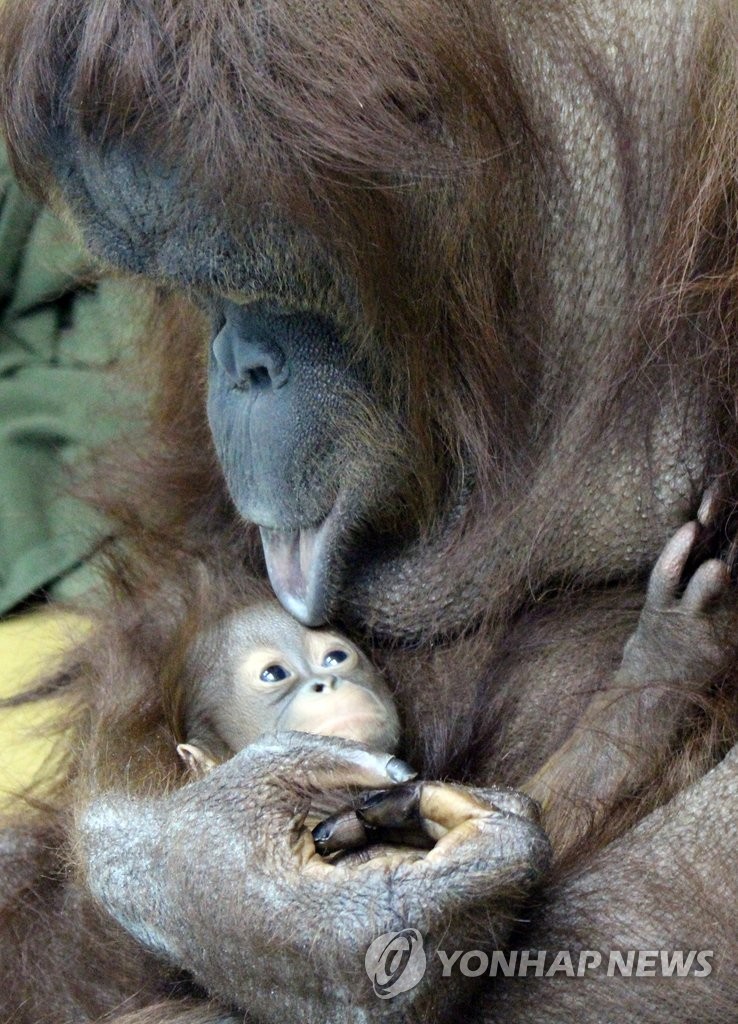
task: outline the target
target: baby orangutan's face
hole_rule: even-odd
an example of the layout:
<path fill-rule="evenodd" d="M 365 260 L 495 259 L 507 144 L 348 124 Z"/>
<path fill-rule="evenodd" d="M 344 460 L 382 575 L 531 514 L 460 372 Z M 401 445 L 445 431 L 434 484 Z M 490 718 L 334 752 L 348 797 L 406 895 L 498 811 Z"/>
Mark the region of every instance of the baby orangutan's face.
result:
<path fill-rule="evenodd" d="M 220 739 L 235 752 L 265 734 L 289 730 L 347 738 L 378 750 L 394 752 L 399 742 L 399 720 L 388 687 L 364 654 L 349 639 L 330 631 L 305 628 L 276 605 L 268 604 L 233 616 L 229 635 L 229 650 L 225 655 L 219 679 L 213 689 L 213 705 L 209 716 Z M 194 737 L 178 751 L 191 768 L 209 767 L 212 762 Z"/>

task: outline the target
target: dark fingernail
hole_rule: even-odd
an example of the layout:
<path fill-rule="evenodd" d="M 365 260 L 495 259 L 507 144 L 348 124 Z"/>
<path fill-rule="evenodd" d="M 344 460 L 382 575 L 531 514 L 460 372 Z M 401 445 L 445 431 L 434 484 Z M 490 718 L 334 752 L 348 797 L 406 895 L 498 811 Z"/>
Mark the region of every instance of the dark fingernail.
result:
<path fill-rule="evenodd" d="M 375 806 L 384 802 L 393 791 L 388 789 L 382 789 L 384 790 L 372 791 L 364 794 L 359 798 L 356 806 L 358 811 Z"/>
<path fill-rule="evenodd" d="M 330 838 L 332 827 L 329 823 L 322 821 L 312 831 L 313 839 L 318 842 L 323 842 Z"/>
<path fill-rule="evenodd" d="M 311 831 L 317 851 L 322 854 L 332 853 L 341 850 L 348 850 L 358 848 L 367 844 L 367 834 L 364 825 L 356 816 L 354 812 L 345 812 L 321 822 Z"/>
<path fill-rule="evenodd" d="M 417 772 L 410 767 L 407 763 L 398 758 L 394 757 L 388 763 L 386 767 L 386 773 L 392 780 L 399 783 L 409 781 L 417 776 Z"/>

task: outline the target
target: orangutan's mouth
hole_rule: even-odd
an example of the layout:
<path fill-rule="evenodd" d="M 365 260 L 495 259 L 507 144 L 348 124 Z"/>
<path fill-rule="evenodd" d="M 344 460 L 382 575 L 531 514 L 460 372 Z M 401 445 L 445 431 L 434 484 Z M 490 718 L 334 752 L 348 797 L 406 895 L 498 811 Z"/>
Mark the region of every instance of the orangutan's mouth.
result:
<path fill-rule="evenodd" d="M 260 534 L 270 583 L 278 599 L 285 609 L 306 626 L 315 627 L 326 623 L 330 614 L 331 585 L 336 561 L 336 543 L 339 530 L 338 518 L 333 509 L 318 527 L 284 530 L 260 526 Z"/>

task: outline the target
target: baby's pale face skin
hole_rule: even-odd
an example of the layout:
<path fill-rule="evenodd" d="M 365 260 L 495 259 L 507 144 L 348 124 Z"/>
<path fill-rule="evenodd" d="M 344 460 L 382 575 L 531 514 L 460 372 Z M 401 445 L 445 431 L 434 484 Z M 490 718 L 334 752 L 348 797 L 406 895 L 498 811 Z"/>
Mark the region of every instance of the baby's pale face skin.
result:
<path fill-rule="evenodd" d="M 308 629 L 289 616 L 279 605 L 271 602 L 232 616 L 226 633 L 229 649 L 219 670 L 210 717 L 221 740 L 235 752 L 265 734 L 291 730 L 339 737 L 363 743 L 377 750 L 393 752 L 399 743 L 399 722 L 393 699 L 382 677 L 355 644 L 334 631 Z M 210 767 L 214 762 L 194 738 L 177 749 L 190 767 Z"/>
<path fill-rule="evenodd" d="M 265 733 L 292 730 L 341 737 L 362 742 L 377 749 L 393 751 L 399 739 L 399 724 L 392 700 L 385 684 L 364 655 L 349 640 L 329 632 L 298 627 L 299 633 L 274 644 L 256 647 L 237 656 L 233 664 L 231 703 L 219 709 L 216 719 L 225 740 L 232 748 L 239 749 Z"/>

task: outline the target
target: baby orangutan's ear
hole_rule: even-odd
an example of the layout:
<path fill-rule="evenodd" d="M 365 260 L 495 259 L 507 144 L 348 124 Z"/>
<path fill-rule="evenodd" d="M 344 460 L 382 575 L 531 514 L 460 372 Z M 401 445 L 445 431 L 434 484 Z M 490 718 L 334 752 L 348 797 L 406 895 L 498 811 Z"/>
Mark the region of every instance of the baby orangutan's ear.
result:
<path fill-rule="evenodd" d="M 188 773 L 194 778 L 201 778 L 218 765 L 218 762 L 206 749 L 190 743 L 182 743 L 177 745 L 176 751 L 184 763 Z"/>

